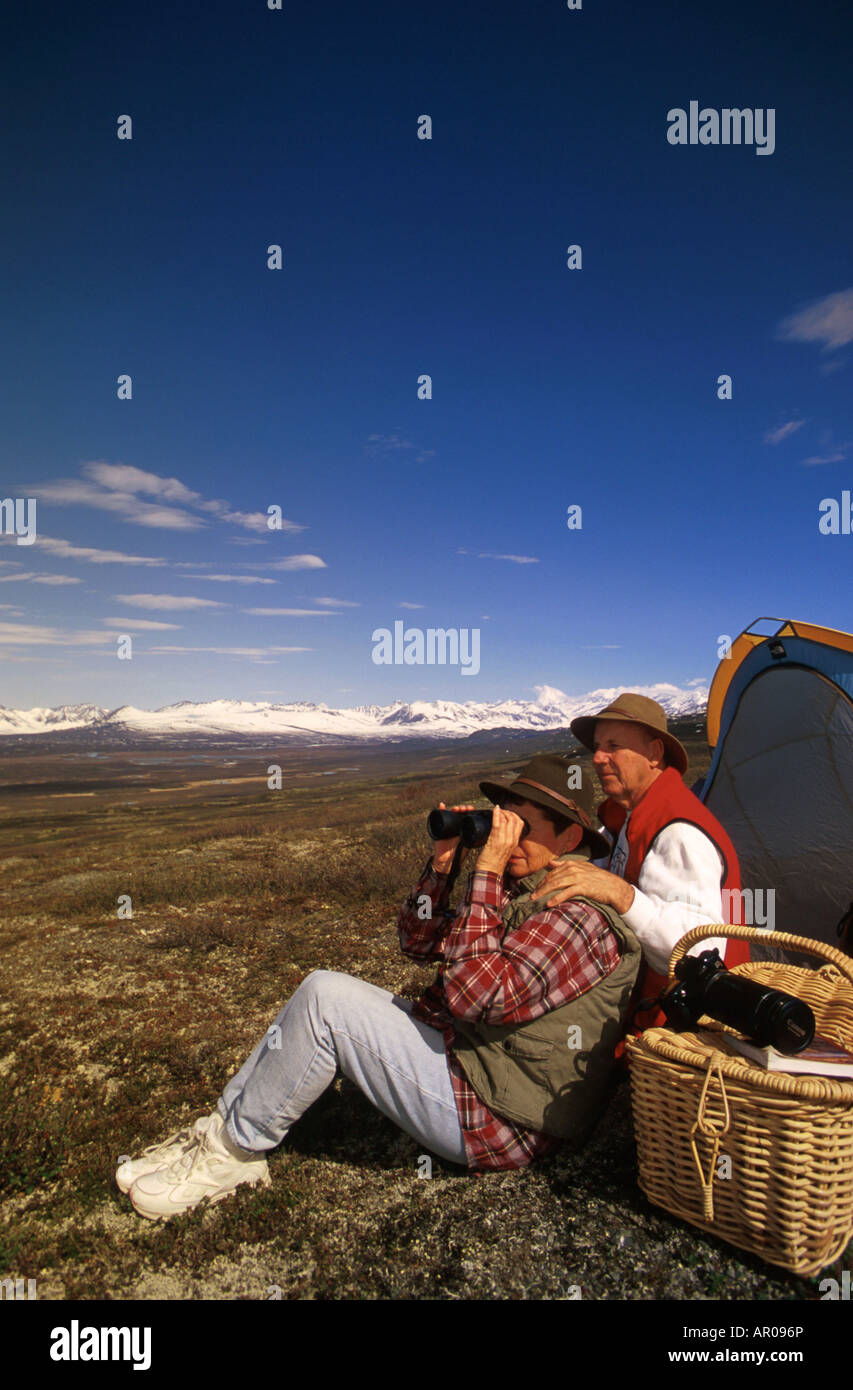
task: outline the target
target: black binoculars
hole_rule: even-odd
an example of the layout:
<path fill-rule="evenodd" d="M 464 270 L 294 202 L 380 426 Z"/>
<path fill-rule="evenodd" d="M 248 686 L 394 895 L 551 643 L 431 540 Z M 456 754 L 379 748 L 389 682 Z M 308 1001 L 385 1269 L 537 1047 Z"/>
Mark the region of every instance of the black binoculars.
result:
<path fill-rule="evenodd" d="M 493 812 L 489 810 L 464 813 L 437 809 L 430 813 L 427 823 L 428 833 L 433 840 L 459 838 L 465 847 L 474 848 L 484 845 L 491 831 Z M 530 824 L 524 819 L 523 824 L 522 838 L 530 833 Z"/>
<path fill-rule="evenodd" d="M 794 1055 L 810 1045 L 815 1033 L 815 1017 L 810 1007 L 797 997 L 731 973 L 716 949 L 703 951 L 698 957 L 685 956 L 675 966 L 676 981 L 661 996 L 660 1003 L 670 1026 L 679 1031 L 694 1029 L 702 1015 L 706 1015 L 739 1031 L 763 1047 L 772 1046 L 780 1053 Z"/>

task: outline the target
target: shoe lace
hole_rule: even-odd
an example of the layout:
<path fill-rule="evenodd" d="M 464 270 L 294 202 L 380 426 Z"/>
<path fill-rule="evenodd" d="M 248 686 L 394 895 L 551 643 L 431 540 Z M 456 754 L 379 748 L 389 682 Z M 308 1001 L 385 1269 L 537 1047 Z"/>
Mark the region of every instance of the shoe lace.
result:
<path fill-rule="evenodd" d="M 166 1177 L 167 1181 L 176 1183 L 189 1180 L 194 1170 L 201 1160 L 211 1152 L 211 1144 L 207 1131 L 194 1136 L 192 1144 L 185 1149 L 184 1153 L 177 1158 L 171 1163 L 166 1171 Z"/>
<path fill-rule="evenodd" d="M 142 1151 L 141 1158 L 153 1156 L 170 1148 L 179 1145 L 184 1149 L 195 1140 L 195 1135 L 192 1127 L 185 1127 L 159 1143 L 150 1145 Z"/>

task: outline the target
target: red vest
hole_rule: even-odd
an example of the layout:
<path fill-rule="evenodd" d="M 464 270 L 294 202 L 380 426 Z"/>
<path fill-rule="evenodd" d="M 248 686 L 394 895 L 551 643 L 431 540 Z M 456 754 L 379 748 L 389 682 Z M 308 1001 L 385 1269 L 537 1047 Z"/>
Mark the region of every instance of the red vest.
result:
<path fill-rule="evenodd" d="M 639 874 L 646 855 L 659 833 L 669 825 L 680 822 L 694 825 L 708 835 L 718 850 L 725 866 L 721 876 L 721 888 L 739 891 L 741 887 L 739 868 L 736 852 L 728 836 L 718 821 L 685 785 L 676 769 L 669 767 L 661 773 L 631 812 L 626 834 L 629 853 L 624 876 L 627 883 L 639 888 Z M 635 995 L 635 1001 L 658 995 L 668 982 L 668 976 L 659 974 L 646 965 L 641 971 Z M 628 813 L 624 807 L 608 798 L 598 809 L 602 823 L 616 836 Z M 748 942 L 729 940 L 726 946 L 724 961 L 730 967 L 750 960 Z M 666 1021 L 661 1009 L 653 1009 L 637 1014 L 632 1031 L 641 1032 L 644 1028 L 663 1025 Z M 731 913 L 727 912 L 725 920 L 729 920 Z"/>

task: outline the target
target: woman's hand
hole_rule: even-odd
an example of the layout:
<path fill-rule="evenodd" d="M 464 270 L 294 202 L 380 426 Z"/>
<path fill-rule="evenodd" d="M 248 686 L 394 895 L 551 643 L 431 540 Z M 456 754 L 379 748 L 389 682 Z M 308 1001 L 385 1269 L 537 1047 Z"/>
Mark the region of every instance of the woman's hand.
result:
<path fill-rule="evenodd" d="M 459 842 L 459 837 L 434 841 L 432 865 L 435 872 L 445 874 L 450 872 L 456 848 Z M 474 810 L 474 806 L 454 806 L 448 809 L 462 814 L 468 813 Z M 447 808 L 443 802 L 439 802 L 438 810 L 446 810 Z M 468 852 L 466 847 L 461 857 L 460 864 L 464 859 Z"/>
<path fill-rule="evenodd" d="M 512 811 L 495 807 L 492 814 L 492 828 L 488 839 L 482 849 L 477 861 L 477 870 L 494 872 L 502 876 L 512 853 L 519 843 L 524 830 L 524 820 Z"/>

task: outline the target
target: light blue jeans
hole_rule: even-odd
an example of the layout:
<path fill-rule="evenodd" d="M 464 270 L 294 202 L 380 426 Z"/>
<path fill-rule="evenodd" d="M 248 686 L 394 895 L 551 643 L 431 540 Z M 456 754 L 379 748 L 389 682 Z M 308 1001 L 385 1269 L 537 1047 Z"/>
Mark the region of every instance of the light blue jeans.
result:
<path fill-rule="evenodd" d="M 217 1104 L 231 1139 L 238 1147 L 255 1153 L 272 1149 L 281 1143 L 294 1123 L 332 1082 L 338 1069 L 358 1086 L 374 1106 L 432 1153 L 452 1162 L 468 1166 L 442 1033 L 411 1016 L 412 1002 L 347 974 L 322 970 L 312 972 L 297 989 L 244 1065 L 226 1086 Z"/>

